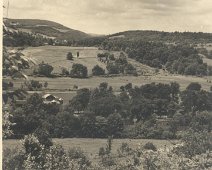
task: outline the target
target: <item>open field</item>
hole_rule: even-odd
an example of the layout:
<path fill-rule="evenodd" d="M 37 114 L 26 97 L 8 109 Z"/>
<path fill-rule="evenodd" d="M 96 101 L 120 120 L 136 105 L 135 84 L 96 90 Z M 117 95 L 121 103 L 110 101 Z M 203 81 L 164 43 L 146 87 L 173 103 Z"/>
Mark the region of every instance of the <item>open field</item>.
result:
<path fill-rule="evenodd" d="M 29 77 L 29 79 L 37 80 L 43 83 L 47 81 L 48 83 L 48 89 L 50 89 L 58 91 L 65 91 L 72 90 L 74 85 L 77 85 L 79 89 L 80 88 L 91 88 L 91 89 L 96 87 L 102 82 L 106 82 L 111 86 L 112 86 L 115 91 L 119 91 L 120 86 L 125 85 L 128 83 L 132 83 L 135 86 L 140 86 L 149 83 L 153 82 L 160 83 L 164 83 L 177 82 L 181 85 L 181 90 L 185 89 L 189 83 L 194 82 L 199 82 L 202 86 L 203 89 L 208 90 L 210 89 L 210 86 L 212 86 L 212 82 L 210 84 L 212 80 L 212 76 L 204 77 L 187 76 L 177 75 L 169 75 L 171 74 L 164 75 L 158 74 L 160 75 L 148 76 L 129 76 L 107 77 L 92 77 L 85 79 L 81 79 L 65 77 L 52 78 L 40 77 Z M 25 80 L 21 79 L 15 79 L 17 80 L 12 80 L 16 89 L 17 86 L 17 88 L 21 86 L 21 84 L 23 84 Z M 4 78 L 10 80 L 12 79 L 9 78 Z"/>
<path fill-rule="evenodd" d="M 61 73 L 61 68 L 63 67 L 69 69 L 72 67 L 73 63 L 77 63 L 85 65 L 88 68 L 88 72 L 89 76 L 92 72 L 92 68 L 96 65 L 99 65 L 105 69 L 106 65 L 98 60 L 97 58 L 97 54 L 103 52 L 102 50 L 98 50 L 97 48 L 93 47 L 78 47 L 58 46 L 43 46 L 39 47 L 29 47 L 24 50 L 23 49 L 23 54 L 30 58 L 31 58 L 36 61 L 37 65 L 43 61 L 53 66 L 54 68 L 53 73 Z M 67 61 L 66 56 L 68 52 L 72 52 L 74 59 L 73 61 L 68 60 Z M 79 57 L 78 59 L 76 55 L 78 51 L 79 53 Z"/>
<path fill-rule="evenodd" d="M 101 139 L 83 138 L 68 138 L 64 139 L 53 139 L 53 142 L 60 144 L 67 150 L 70 148 L 75 147 L 79 147 L 88 155 L 93 155 L 91 156 L 97 155 L 100 147 L 105 147 L 107 143 L 107 139 Z M 131 148 L 135 149 L 140 145 L 138 144 L 143 145 L 148 142 L 152 142 L 157 148 L 161 148 L 166 146 L 170 146 L 171 144 L 171 142 L 167 140 L 162 140 L 142 139 L 114 139 L 112 145 L 112 152 L 116 152 L 119 147 L 120 149 L 121 144 L 124 142 L 128 143 Z M 19 140 L 4 140 L 3 143 L 3 148 L 13 148 L 20 147 L 21 144 Z"/>

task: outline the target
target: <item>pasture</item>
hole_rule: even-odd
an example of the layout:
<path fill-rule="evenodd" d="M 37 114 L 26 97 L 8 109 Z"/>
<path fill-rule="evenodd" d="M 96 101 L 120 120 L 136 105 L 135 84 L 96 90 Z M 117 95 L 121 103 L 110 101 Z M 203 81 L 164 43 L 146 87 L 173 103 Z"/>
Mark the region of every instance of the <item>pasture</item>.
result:
<path fill-rule="evenodd" d="M 61 73 L 61 68 L 65 68 L 69 70 L 70 70 L 73 64 L 77 63 L 85 65 L 88 69 L 88 73 L 90 76 L 92 72 L 92 68 L 96 65 L 98 65 L 105 69 L 106 69 L 106 65 L 98 60 L 97 58 L 97 54 L 103 52 L 102 50 L 98 50 L 97 48 L 93 47 L 78 47 L 58 46 L 42 46 L 40 47 L 29 47 L 24 50 L 23 49 L 23 54 L 28 57 L 33 59 L 38 64 L 42 62 L 43 61 L 53 66 L 54 68 L 53 73 Z M 72 52 L 74 59 L 71 61 L 66 59 L 66 56 L 68 52 Z M 79 58 L 77 58 L 77 52 L 79 52 Z"/>

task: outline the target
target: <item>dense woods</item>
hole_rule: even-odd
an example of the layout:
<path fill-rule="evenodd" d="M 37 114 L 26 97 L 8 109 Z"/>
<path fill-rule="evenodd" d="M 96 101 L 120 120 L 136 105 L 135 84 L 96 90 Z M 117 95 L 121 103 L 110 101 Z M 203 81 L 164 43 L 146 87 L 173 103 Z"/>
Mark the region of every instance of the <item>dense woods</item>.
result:
<path fill-rule="evenodd" d="M 197 83 L 193 83 L 188 86 L 186 90 L 180 92 L 178 83 L 174 82 L 170 84 L 157 84 L 153 83 L 134 87 L 130 83 L 125 86 L 120 87 L 121 91 L 120 95 L 115 95 L 112 88 L 106 83 L 102 83 L 96 88 L 92 90 L 86 89 L 88 88 L 79 89 L 76 96 L 69 102 L 69 105 L 63 109 L 58 105 L 44 104 L 40 94 L 33 94 L 22 107 L 13 104 L 12 115 L 12 123 L 16 124 L 11 128 L 14 132 L 14 137 L 16 137 L 32 133 L 38 128 L 46 129 L 52 137 L 106 137 L 109 135 L 113 135 L 114 137 L 147 138 L 164 138 L 178 138 L 178 131 L 182 128 L 186 129 L 193 128 L 196 130 L 206 130 L 210 132 L 211 130 L 212 93 L 201 89 L 201 85 Z M 164 125 L 160 125 L 160 121 L 167 121 L 168 124 Z"/>

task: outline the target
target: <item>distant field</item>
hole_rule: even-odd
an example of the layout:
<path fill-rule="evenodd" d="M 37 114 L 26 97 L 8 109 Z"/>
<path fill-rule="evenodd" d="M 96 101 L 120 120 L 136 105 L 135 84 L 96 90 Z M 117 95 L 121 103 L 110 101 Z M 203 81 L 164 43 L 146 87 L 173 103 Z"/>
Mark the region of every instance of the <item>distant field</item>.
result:
<path fill-rule="evenodd" d="M 97 58 L 97 54 L 103 52 L 102 50 L 98 50 L 98 48 L 92 47 L 78 47 L 58 46 L 43 46 L 39 47 L 29 47 L 24 50 L 23 53 L 27 56 L 33 59 L 37 62 L 37 64 L 41 63 L 43 61 L 53 66 L 54 68 L 53 73 L 61 73 L 61 68 L 64 67 L 70 70 L 74 62 L 75 63 L 79 63 L 84 65 L 88 68 L 88 72 L 89 76 L 92 72 L 92 68 L 96 65 L 99 65 L 105 69 L 106 65 L 98 60 Z M 67 61 L 66 56 L 68 52 L 72 52 L 74 59 L 73 61 L 68 60 Z M 78 51 L 79 53 L 79 57 L 78 59 L 76 55 Z"/>
<path fill-rule="evenodd" d="M 89 155 L 97 155 L 100 147 L 105 147 L 107 143 L 107 139 L 102 139 L 82 138 L 68 138 L 66 139 L 53 139 L 53 142 L 60 144 L 67 150 L 70 148 L 75 147 L 79 147 L 83 150 Z M 166 146 L 170 146 L 171 144 L 171 142 L 167 140 L 162 140 L 142 139 L 114 139 L 112 145 L 112 152 L 116 152 L 117 150 L 121 145 L 124 142 L 128 143 L 130 147 L 134 149 L 138 147 L 140 145 L 138 144 L 143 145 L 148 142 L 151 142 L 157 146 L 157 148 L 161 148 Z M 20 145 L 21 145 L 19 140 L 4 140 L 3 143 L 3 148 L 13 148 L 20 147 Z"/>
<path fill-rule="evenodd" d="M 164 83 L 177 82 L 181 85 L 181 90 L 184 90 L 187 86 L 189 84 L 192 82 L 198 82 L 202 85 L 202 89 L 209 90 L 212 85 L 211 80 L 212 83 L 212 76 L 204 77 L 187 76 L 177 75 L 170 75 L 168 74 L 166 75 L 143 76 L 134 77 L 136 76 L 130 76 L 108 77 L 92 77 L 85 79 L 81 79 L 65 77 L 56 78 L 36 77 L 29 77 L 30 79 L 37 80 L 43 83 L 46 81 L 48 82 L 48 89 L 50 89 L 62 91 L 67 91 L 70 89 L 72 90 L 74 85 L 77 85 L 79 89 L 80 88 L 91 88 L 91 89 L 96 87 L 102 82 L 106 82 L 111 86 L 112 86 L 115 91 L 119 91 L 120 86 L 125 85 L 128 83 L 132 83 L 135 86 L 141 86 L 141 85 L 153 82 L 160 83 Z M 12 80 L 14 84 L 14 87 L 20 87 L 22 83 L 23 84 L 24 80 L 18 79 L 16 80 Z"/>

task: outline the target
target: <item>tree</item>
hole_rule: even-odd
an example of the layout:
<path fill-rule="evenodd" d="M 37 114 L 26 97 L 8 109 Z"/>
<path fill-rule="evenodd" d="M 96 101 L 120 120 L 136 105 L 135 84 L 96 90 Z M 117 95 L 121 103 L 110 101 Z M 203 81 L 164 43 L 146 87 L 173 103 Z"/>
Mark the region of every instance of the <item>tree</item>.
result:
<path fill-rule="evenodd" d="M 47 88 L 48 87 L 48 83 L 47 80 L 44 84 L 44 87 Z"/>
<path fill-rule="evenodd" d="M 136 68 L 131 64 L 128 63 L 128 65 L 127 63 L 124 69 L 126 74 L 136 74 L 137 72 L 136 73 Z"/>
<path fill-rule="evenodd" d="M 191 83 L 188 85 L 186 89 L 189 90 L 200 91 L 201 87 L 202 86 L 198 83 L 196 82 L 192 82 L 194 83 Z"/>
<path fill-rule="evenodd" d="M 82 65 L 83 64 L 73 64 L 72 67 L 72 71 L 71 69 L 70 76 L 73 78 L 86 78 L 88 73 L 87 67 Z"/>
<path fill-rule="evenodd" d="M 80 111 L 85 110 L 87 107 L 89 102 L 90 96 L 90 90 L 86 88 L 82 88 L 84 89 L 81 89 L 77 91 L 77 95 L 70 101 L 70 106 L 73 110 Z"/>
<path fill-rule="evenodd" d="M 66 56 L 67 60 L 73 60 L 73 56 L 71 52 L 68 52 L 67 57 Z"/>
<path fill-rule="evenodd" d="M 35 73 L 49 77 L 50 75 L 51 77 L 51 72 L 52 72 L 54 68 L 50 65 L 48 64 L 42 63 L 38 65 L 38 69 L 33 71 L 35 72 L 33 73 Z"/>
<path fill-rule="evenodd" d="M 92 74 L 97 76 L 100 75 L 104 75 L 105 74 L 105 70 L 99 66 L 97 65 L 95 66 L 94 66 L 92 70 Z"/>
<path fill-rule="evenodd" d="M 106 67 L 107 69 L 109 74 L 119 74 L 119 67 L 114 64 L 110 63 L 109 64 L 108 63 Z"/>
<path fill-rule="evenodd" d="M 114 114 L 110 114 L 107 119 L 108 119 L 108 134 L 111 135 L 120 136 L 123 129 L 124 123 L 122 118 L 120 114 L 116 113 L 112 113 Z"/>

